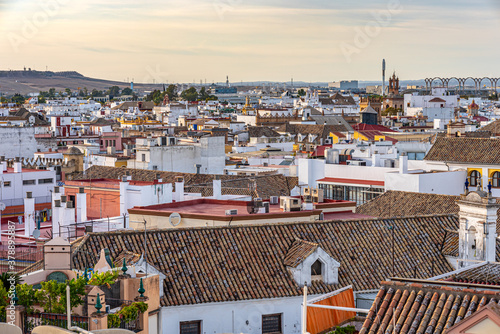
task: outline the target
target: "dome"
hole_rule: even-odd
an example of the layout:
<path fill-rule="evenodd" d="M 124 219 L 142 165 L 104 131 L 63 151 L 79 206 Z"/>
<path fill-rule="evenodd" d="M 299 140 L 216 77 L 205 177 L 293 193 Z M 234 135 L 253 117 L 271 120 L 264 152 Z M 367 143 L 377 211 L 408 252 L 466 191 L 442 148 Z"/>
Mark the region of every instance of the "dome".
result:
<path fill-rule="evenodd" d="M 68 150 L 66 154 L 77 155 L 79 155 L 83 153 L 77 148 L 73 146 L 74 147 L 72 147 Z"/>
<path fill-rule="evenodd" d="M 475 100 L 471 101 L 473 102 L 468 106 L 468 109 L 479 109 L 479 107 L 475 102 Z"/>

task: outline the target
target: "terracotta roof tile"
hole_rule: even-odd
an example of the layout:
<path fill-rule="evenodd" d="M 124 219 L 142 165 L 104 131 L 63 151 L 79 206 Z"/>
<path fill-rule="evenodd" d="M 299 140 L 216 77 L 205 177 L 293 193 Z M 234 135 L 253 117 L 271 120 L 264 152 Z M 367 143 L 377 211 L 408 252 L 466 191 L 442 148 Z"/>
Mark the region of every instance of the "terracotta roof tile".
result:
<path fill-rule="evenodd" d="M 475 313 L 481 307 L 487 306 L 487 301 L 494 304 L 500 296 L 500 292 L 485 291 L 480 289 L 464 289 L 458 288 L 446 289 L 446 286 L 432 285 L 430 281 L 427 285 L 407 284 L 403 287 L 395 282 L 383 282 L 359 334 L 378 333 L 413 333 L 417 334 L 430 333 L 441 334 L 455 324 Z M 403 290 L 402 294 L 396 292 Z M 391 306 L 386 308 L 383 304 Z M 396 286 L 398 290 L 394 293 Z"/>
<path fill-rule="evenodd" d="M 488 138 L 446 137 L 444 138 L 438 138 L 425 157 L 424 160 L 431 161 L 437 161 L 463 163 L 486 164 L 500 164 L 500 139 Z"/>
<path fill-rule="evenodd" d="M 455 216 L 444 215 L 393 219 L 270 224 L 259 225 L 201 228 L 154 230 L 148 231 L 148 261 L 166 275 L 164 283 L 165 295 L 161 301 L 164 306 L 291 296 L 299 296 L 302 292 L 288 271 L 286 264 L 294 263 L 310 251 L 315 243 L 340 263 L 338 284 L 328 285 L 315 280 L 310 289 L 311 294 L 327 293 L 339 288 L 352 284 L 355 290 L 375 289 L 380 281 L 392 276 L 391 233 L 387 226 L 394 226 L 395 256 L 395 276 L 425 278 L 452 271 L 452 267 L 437 248 L 445 229 L 457 228 L 458 222 Z M 105 247 L 109 249 L 113 259 L 126 250 L 139 255 L 143 252 L 143 231 L 118 231 L 106 233 L 89 233 L 73 253 L 74 268 L 83 269 L 96 263 L 100 249 Z"/>

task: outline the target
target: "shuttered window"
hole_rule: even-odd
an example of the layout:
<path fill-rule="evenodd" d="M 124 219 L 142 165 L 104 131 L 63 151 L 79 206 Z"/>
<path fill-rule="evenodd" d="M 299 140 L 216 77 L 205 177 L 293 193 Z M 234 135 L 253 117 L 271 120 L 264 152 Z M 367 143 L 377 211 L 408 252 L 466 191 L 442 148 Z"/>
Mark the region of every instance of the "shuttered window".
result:
<path fill-rule="evenodd" d="M 180 322 L 180 334 L 201 334 L 201 321 L 190 321 L 188 322 Z"/>
<path fill-rule="evenodd" d="M 273 314 L 269 315 L 263 315 L 262 318 L 262 333 L 282 333 L 282 314 Z"/>

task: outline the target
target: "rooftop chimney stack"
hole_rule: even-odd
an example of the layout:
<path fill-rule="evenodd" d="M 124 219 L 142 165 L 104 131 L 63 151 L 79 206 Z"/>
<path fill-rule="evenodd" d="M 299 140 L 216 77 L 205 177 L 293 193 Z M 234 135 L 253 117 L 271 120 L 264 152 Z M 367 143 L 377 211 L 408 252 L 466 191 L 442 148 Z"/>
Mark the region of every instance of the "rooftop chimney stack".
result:
<path fill-rule="evenodd" d="M 176 176 L 175 189 L 175 196 L 174 200 L 177 202 L 182 201 L 184 201 L 184 179 L 182 176 L 178 176 L 177 178 Z"/>
<path fill-rule="evenodd" d="M 26 193 L 26 197 L 24 200 L 24 214 L 25 236 L 29 238 L 32 234 L 35 228 L 35 200 L 32 196 L 32 192 L 28 192 Z"/>
<path fill-rule="evenodd" d="M 85 192 L 83 187 L 80 187 L 78 192 L 76 196 L 76 201 L 77 209 L 76 207 L 77 213 L 76 218 L 76 222 L 79 223 L 87 221 L 87 196 Z"/>
<path fill-rule="evenodd" d="M 408 172 L 408 157 L 404 151 L 400 156 L 399 159 L 399 173 L 402 174 L 407 174 Z"/>
<path fill-rule="evenodd" d="M 213 182 L 213 197 L 218 200 L 220 200 L 222 199 L 222 195 L 221 180 L 219 179 L 214 179 Z"/>
<path fill-rule="evenodd" d="M 18 157 L 16 157 L 15 160 L 13 167 L 14 167 L 14 173 L 21 173 L 22 171 L 22 163 L 20 162 L 20 158 Z"/>

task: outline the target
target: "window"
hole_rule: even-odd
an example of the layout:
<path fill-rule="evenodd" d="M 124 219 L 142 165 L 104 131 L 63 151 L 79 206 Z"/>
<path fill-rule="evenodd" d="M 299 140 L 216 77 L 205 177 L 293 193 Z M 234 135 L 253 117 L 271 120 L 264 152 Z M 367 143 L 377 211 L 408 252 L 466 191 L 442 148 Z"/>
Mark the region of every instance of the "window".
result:
<path fill-rule="evenodd" d="M 23 180 L 23 185 L 32 185 L 36 184 L 36 180 Z"/>
<path fill-rule="evenodd" d="M 474 170 L 470 173 L 469 179 L 470 178 L 469 182 L 471 187 L 475 187 L 478 186 L 478 183 L 481 177 L 481 175 L 478 171 Z"/>
<path fill-rule="evenodd" d="M 48 184 L 53 183 L 53 179 L 52 178 L 49 178 L 45 179 L 40 179 L 38 180 L 38 184 Z"/>
<path fill-rule="evenodd" d="M 280 314 L 272 314 L 270 315 L 263 315 L 262 318 L 262 333 L 282 333 L 282 323 L 281 319 L 282 315 Z"/>
<path fill-rule="evenodd" d="M 493 188 L 499 188 L 500 186 L 500 173 L 498 172 L 494 172 L 492 175 L 491 183 Z"/>
<path fill-rule="evenodd" d="M 180 334 L 201 334 L 201 321 L 190 321 L 188 322 L 180 322 Z"/>
<path fill-rule="evenodd" d="M 3 183 L 3 187 L 10 187 L 11 185 L 11 181 L 4 181 Z"/>
<path fill-rule="evenodd" d="M 145 162 L 146 160 L 146 155 L 144 154 L 142 154 L 142 161 Z"/>
<path fill-rule="evenodd" d="M 316 275 L 322 275 L 322 263 L 318 258 L 313 264 L 311 267 L 311 275 L 315 276 Z"/>

